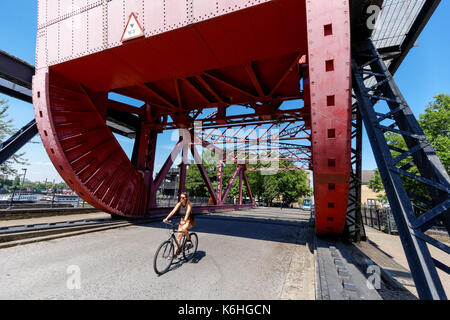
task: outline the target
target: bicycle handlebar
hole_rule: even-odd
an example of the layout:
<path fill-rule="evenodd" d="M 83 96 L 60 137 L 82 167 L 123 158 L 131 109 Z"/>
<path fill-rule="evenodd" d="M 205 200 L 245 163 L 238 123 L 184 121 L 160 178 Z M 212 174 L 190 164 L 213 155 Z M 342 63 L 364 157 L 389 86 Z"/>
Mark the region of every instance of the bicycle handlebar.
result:
<path fill-rule="evenodd" d="M 169 225 L 173 228 L 177 228 L 177 225 L 173 223 L 170 221 L 164 222 L 163 220 L 164 223 Z"/>

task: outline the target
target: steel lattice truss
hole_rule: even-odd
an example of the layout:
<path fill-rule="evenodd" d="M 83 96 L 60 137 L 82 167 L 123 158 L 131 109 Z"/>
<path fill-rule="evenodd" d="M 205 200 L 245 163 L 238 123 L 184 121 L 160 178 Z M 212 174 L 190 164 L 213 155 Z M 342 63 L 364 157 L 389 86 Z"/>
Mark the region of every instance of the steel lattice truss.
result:
<path fill-rule="evenodd" d="M 311 160 L 310 133 L 302 121 L 275 122 L 267 123 L 259 121 L 253 121 L 247 125 L 229 125 L 225 126 L 221 125 L 212 125 L 202 126 L 207 120 L 200 124 L 195 130 L 195 135 L 200 140 L 197 143 L 218 154 L 221 159 L 227 163 L 249 164 L 254 165 L 248 170 L 265 170 L 263 164 L 275 162 L 281 163 L 287 161 L 296 165 L 296 168 L 288 167 L 281 167 L 282 170 L 305 169 L 309 169 Z"/>
<path fill-rule="evenodd" d="M 354 90 L 380 173 L 383 182 L 414 280 L 421 299 L 446 299 L 445 293 L 436 270 L 438 267 L 449 274 L 450 268 L 443 263 L 431 257 L 427 244 L 433 245 L 450 255 L 450 247 L 424 233 L 440 221 L 450 232 L 450 179 L 448 175 L 393 79 L 382 59 L 370 40 L 368 40 L 354 47 L 352 66 L 354 79 Z M 423 185 L 423 190 L 428 192 L 428 197 L 420 196 L 406 190 L 403 183 L 404 179 L 410 179 Z M 389 144 L 386 140 L 385 133 L 393 133 L 403 138 L 407 147 L 407 151 Z M 421 202 L 428 206 L 429 210 L 418 217 L 415 213 L 411 199 Z M 393 156 L 390 151 L 394 151 L 397 155 Z M 411 171 L 415 167 L 418 173 Z"/>

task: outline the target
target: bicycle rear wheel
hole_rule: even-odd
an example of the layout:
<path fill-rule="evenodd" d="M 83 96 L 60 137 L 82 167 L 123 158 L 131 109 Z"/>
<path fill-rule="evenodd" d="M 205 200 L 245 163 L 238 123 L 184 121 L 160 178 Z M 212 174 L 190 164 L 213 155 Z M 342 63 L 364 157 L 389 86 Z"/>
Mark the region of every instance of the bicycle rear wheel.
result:
<path fill-rule="evenodd" d="M 159 275 L 161 275 L 167 272 L 171 265 L 174 257 L 174 247 L 172 242 L 168 240 L 162 243 L 157 250 L 155 255 L 154 257 L 154 261 L 153 265 L 154 267 L 154 271 Z"/>
<path fill-rule="evenodd" d="M 195 233 L 191 233 L 190 236 L 190 240 L 186 240 L 183 247 L 183 255 L 186 260 L 188 260 L 192 259 L 197 250 L 198 246 L 198 237 Z"/>

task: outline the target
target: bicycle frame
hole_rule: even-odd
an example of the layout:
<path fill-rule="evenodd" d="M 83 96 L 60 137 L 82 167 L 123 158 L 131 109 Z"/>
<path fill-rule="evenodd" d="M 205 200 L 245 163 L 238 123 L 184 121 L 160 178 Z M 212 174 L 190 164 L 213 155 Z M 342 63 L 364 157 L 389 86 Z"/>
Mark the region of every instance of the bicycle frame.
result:
<path fill-rule="evenodd" d="M 181 240 L 181 243 L 179 243 L 175 235 L 176 234 L 182 233 L 184 232 L 177 230 L 174 229 L 178 227 L 175 224 L 167 222 L 166 224 L 170 225 L 172 227 L 172 231 L 170 237 L 170 239 L 172 243 L 175 242 L 179 249 L 183 248 L 183 246 L 186 240 L 186 236 L 183 234 L 183 236 Z"/>

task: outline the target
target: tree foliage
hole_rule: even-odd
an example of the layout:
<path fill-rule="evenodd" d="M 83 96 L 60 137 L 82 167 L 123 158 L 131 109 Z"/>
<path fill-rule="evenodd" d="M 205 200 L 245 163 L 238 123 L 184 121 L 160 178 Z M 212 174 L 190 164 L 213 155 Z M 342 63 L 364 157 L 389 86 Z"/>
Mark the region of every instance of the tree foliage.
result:
<path fill-rule="evenodd" d="M 428 140 L 448 173 L 450 168 L 450 102 L 450 95 L 446 94 L 440 94 L 435 96 L 433 101 L 428 104 L 423 114 L 419 116 L 419 122 Z M 408 177 L 402 176 L 402 181 L 406 190 L 414 194 L 429 200 L 431 199 L 426 188 L 419 182 Z M 405 141 L 401 135 L 390 132 L 386 132 L 385 136 L 389 146 L 404 150 L 408 150 Z M 376 192 L 384 191 L 384 189 L 378 169 L 375 174 L 369 182 L 369 188 Z M 397 166 L 400 167 L 411 162 L 414 159 L 410 156 L 398 163 Z M 406 170 L 415 175 L 420 175 L 417 167 L 414 166 Z M 413 200 L 416 205 L 422 207 L 427 207 L 421 201 Z M 394 158 L 400 155 L 400 153 L 391 149 L 391 153 Z"/>
<path fill-rule="evenodd" d="M 305 172 L 297 170 L 285 171 L 278 170 L 274 175 L 263 175 L 258 171 L 247 171 L 246 174 L 253 197 L 259 201 L 263 201 L 271 205 L 275 198 L 281 198 L 285 206 L 299 200 L 302 196 L 309 196 L 312 192 L 307 183 L 307 176 Z M 206 197 L 210 196 L 196 164 L 188 166 L 186 177 L 186 189 L 191 196 Z M 223 168 L 223 191 L 224 193 L 236 169 L 237 164 L 226 164 Z M 217 165 L 204 162 L 203 164 L 208 174 L 214 189 L 217 190 L 217 182 L 218 170 Z M 237 177 L 230 190 L 228 198 L 238 198 L 239 194 L 239 177 Z M 246 189 L 243 182 L 242 192 L 244 197 L 248 197 Z M 290 163 L 283 163 L 283 167 L 295 167 Z M 261 167 L 261 163 L 256 165 L 248 165 L 249 168 L 257 166 Z"/>
<path fill-rule="evenodd" d="M 280 171 L 276 174 L 277 184 L 277 188 L 280 195 L 285 205 L 288 205 L 299 200 L 300 197 L 304 196 L 308 196 L 312 193 L 310 189 L 306 183 L 307 177 L 305 171 L 295 170 L 290 171 Z"/>
<path fill-rule="evenodd" d="M 448 173 L 450 170 L 450 94 L 440 94 L 434 97 L 435 100 L 429 103 L 426 108 L 424 113 L 419 118 L 419 122 L 436 153 Z"/>
<path fill-rule="evenodd" d="M 8 115 L 7 113 L 9 106 L 8 101 L 4 99 L 0 99 L 0 144 L 7 140 L 10 136 L 14 134 L 16 130 L 11 122 L 14 120 L 7 120 Z M 14 165 L 27 165 L 27 160 L 23 158 L 24 153 L 17 153 L 12 156 L 0 166 L 0 171 L 2 174 L 13 175 L 17 174 L 18 170 L 14 168 Z"/>
<path fill-rule="evenodd" d="M 56 193 L 60 193 L 64 190 L 70 190 L 69 186 L 63 182 L 53 184 L 51 181 L 46 183 L 25 181 L 22 186 L 22 176 L 16 176 L 13 180 L 7 179 L 0 179 L 0 193 L 9 193 L 13 192 L 13 188 L 17 190 L 21 188 L 25 189 L 30 188 L 35 192 L 39 193 L 52 192 L 54 189 Z"/>
<path fill-rule="evenodd" d="M 204 182 L 197 165 L 193 164 L 189 165 L 186 171 L 186 189 L 191 197 L 209 197 L 208 190 Z M 205 163 L 204 165 L 207 171 L 211 171 L 214 170 L 214 167 Z M 212 175 L 209 175 L 211 179 Z"/>

